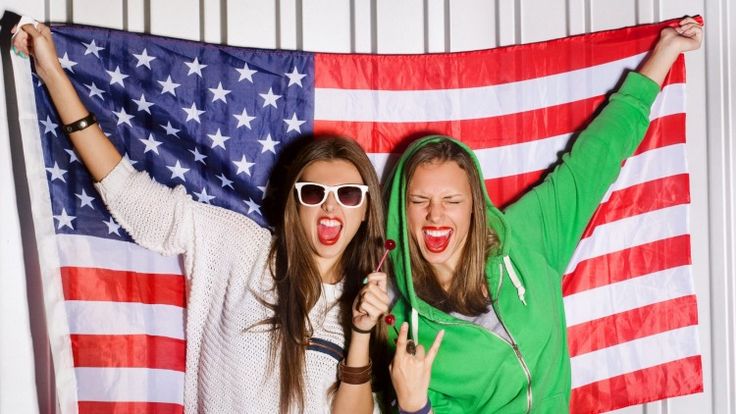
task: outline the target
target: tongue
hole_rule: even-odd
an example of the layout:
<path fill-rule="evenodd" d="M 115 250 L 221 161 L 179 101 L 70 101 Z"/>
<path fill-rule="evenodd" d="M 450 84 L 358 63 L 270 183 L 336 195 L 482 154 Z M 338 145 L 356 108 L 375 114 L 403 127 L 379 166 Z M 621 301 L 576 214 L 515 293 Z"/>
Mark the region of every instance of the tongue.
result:
<path fill-rule="evenodd" d="M 318 227 L 318 236 L 319 240 L 322 244 L 329 245 L 333 244 L 338 240 L 341 229 L 341 226 L 327 226 L 319 224 Z"/>
<path fill-rule="evenodd" d="M 424 235 L 424 239 L 426 247 L 432 252 L 436 253 L 444 251 L 447 246 L 449 242 L 449 234 L 442 236 L 432 236 L 425 233 Z"/>

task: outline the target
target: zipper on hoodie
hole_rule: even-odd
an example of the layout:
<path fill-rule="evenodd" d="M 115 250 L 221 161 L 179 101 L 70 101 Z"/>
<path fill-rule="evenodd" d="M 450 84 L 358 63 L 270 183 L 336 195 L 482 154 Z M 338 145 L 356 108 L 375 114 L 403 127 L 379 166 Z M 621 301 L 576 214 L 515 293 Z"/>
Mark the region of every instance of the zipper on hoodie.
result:
<path fill-rule="evenodd" d="M 491 309 L 495 314 L 504 330 L 510 339 L 510 341 L 498 334 L 486 328 L 473 323 L 461 320 L 457 322 L 451 322 L 433 321 L 436 323 L 443 325 L 469 325 L 498 338 L 504 343 L 511 347 L 527 379 L 527 407 L 526 414 L 531 413 L 532 402 L 531 374 L 527 364 L 524 359 L 513 336 L 510 333 L 497 311 L 491 300 Z"/>
<path fill-rule="evenodd" d="M 532 402 L 531 374 L 527 364 L 524 359 L 520 351 L 517 343 L 506 326 L 493 304 L 495 302 L 491 301 L 491 307 L 500 323 L 510 340 L 510 342 L 494 333 L 498 337 L 511 346 L 523 370 L 527 380 L 527 408 L 526 412 L 527 414 L 531 412 Z M 485 331 L 492 332 L 484 328 Z"/>

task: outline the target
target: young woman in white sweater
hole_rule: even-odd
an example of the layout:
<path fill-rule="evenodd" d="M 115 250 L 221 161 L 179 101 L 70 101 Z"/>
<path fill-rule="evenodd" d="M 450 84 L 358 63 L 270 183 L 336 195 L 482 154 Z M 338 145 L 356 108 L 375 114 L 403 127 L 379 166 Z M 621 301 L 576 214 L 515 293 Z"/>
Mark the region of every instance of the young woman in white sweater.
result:
<path fill-rule="evenodd" d="M 365 153 L 352 141 L 341 139 L 317 139 L 306 146 L 292 164 L 283 188 L 283 220 L 277 221 L 273 235 L 243 215 L 191 200 L 182 186 L 171 189 L 155 182 L 147 173 L 135 171 L 93 121 L 59 63 L 48 26 L 23 25 L 12 42 L 17 51 L 34 57 L 36 71 L 45 84 L 64 125 L 75 131 L 67 134 L 92 176 L 110 212 L 140 245 L 165 254 L 183 254 L 188 293 L 185 405 L 186 413 L 283 412 L 372 412 L 374 408 L 371 385 L 370 332 L 387 308 L 386 274 L 372 272 L 380 258 L 383 238 L 383 218 L 378 179 Z"/>

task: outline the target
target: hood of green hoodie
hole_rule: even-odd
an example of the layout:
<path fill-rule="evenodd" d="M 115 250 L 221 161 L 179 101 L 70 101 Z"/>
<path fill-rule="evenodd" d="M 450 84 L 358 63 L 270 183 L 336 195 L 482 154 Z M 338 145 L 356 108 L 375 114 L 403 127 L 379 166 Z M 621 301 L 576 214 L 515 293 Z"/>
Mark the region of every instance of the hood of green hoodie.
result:
<path fill-rule="evenodd" d="M 405 165 L 407 160 L 420 149 L 429 144 L 445 140 L 453 142 L 470 155 L 479 173 L 481 187 L 483 194 L 488 225 L 495 231 L 499 238 L 501 245 L 498 251 L 486 261 L 486 274 L 488 278 L 489 286 L 495 286 L 497 281 L 490 279 L 500 277 L 499 273 L 490 271 L 490 267 L 495 265 L 502 256 L 508 254 L 508 240 L 510 236 L 510 230 L 502 212 L 492 203 L 487 193 L 481 167 L 473 151 L 465 144 L 455 139 L 446 136 L 436 135 L 431 135 L 418 140 L 409 146 L 395 165 L 390 184 L 387 212 L 387 238 L 395 240 L 397 247 L 390 254 L 392 261 L 396 287 L 400 294 L 418 313 L 430 319 L 442 322 L 454 319 L 454 317 L 431 306 L 416 295 L 413 282 L 409 244 L 410 236 L 406 216 L 406 193 L 408 184 L 405 175 Z"/>

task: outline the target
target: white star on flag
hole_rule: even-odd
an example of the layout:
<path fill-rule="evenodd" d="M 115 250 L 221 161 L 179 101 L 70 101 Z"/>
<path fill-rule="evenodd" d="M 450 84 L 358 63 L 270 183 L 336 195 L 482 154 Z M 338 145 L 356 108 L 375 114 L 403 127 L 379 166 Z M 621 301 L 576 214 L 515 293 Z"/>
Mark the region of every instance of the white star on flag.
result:
<path fill-rule="evenodd" d="M 249 64 L 245 63 L 243 68 L 234 68 L 238 71 L 240 75 L 238 81 L 243 81 L 241 80 L 246 79 L 252 83 L 253 83 L 252 75 L 258 72 L 255 70 L 251 70 L 248 65 Z"/>
<path fill-rule="evenodd" d="M 103 223 L 107 225 L 108 230 L 108 234 L 110 234 L 114 233 L 119 236 L 120 236 L 119 229 L 120 229 L 120 225 L 119 225 L 114 221 L 112 217 L 111 218 L 110 216 L 109 221 L 103 221 Z"/>
<path fill-rule="evenodd" d="M 73 66 L 77 65 L 77 63 L 73 61 L 70 60 L 67 53 L 65 52 L 62 58 L 58 58 L 59 61 L 63 69 L 67 69 L 71 72 L 74 73 Z"/>
<path fill-rule="evenodd" d="M 100 58 L 100 57 L 98 52 L 105 49 L 102 47 L 97 46 L 94 39 L 89 43 L 86 43 L 82 42 L 82 43 L 86 48 L 84 55 L 93 54 L 98 58 Z"/>
<path fill-rule="evenodd" d="M 272 140 L 270 133 L 262 140 L 258 140 L 258 141 L 262 146 L 262 152 L 260 153 L 264 153 L 267 151 L 269 151 L 275 154 L 276 154 L 275 147 L 281 142 Z"/>
<path fill-rule="evenodd" d="M 264 186 L 256 186 L 257 189 L 262 193 L 261 197 L 262 199 L 265 197 L 266 191 L 269 183 L 268 180 Z"/>
<path fill-rule="evenodd" d="M 64 174 L 68 171 L 62 169 L 58 166 L 57 162 L 54 162 L 54 166 L 51 168 L 45 168 L 51 175 L 51 179 L 52 183 L 55 179 L 58 179 L 66 183 L 66 181 L 64 177 Z"/>
<path fill-rule="evenodd" d="M 208 88 L 210 92 L 212 92 L 214 96 L 213 95 L 212 102 L 219 100 L 220 100 L 226 103 L 227 103 L 226 97 L 231 91 L 232 90 L 227 90 L 222 87 L 222 83 L 218 81 L 218 85 L 217 88 Z"/>
<path fill-rule="evenodd" d="M 69 162 L 70 164 L 74 162 L 79 162 L 79 160 L 74 150 L 70 149 L 65 149 L 65 153 L 66 151 L 69 155 Z"/>
<path fill-rule="evenodd" d="M 231 138 L 230 137 L 222 135 L 219 128 L 218 128 L 215 134 L 207 134 L 208 137 L 213 141 L 211 145 L 212 150 L 216 147 L 220 147 L 224 149 L 225 149 L 225 141 L 229 140 Z"/>
<path fill-rule="evenodd" d="M 191 107 L 189 108 L 181 108 L 187 113 L 187 117 L 185 121 L 186 122 L 192 120 L 197 121 L 195 122 L 201 123 L 199 116 L 206 112 L 203 110 L 198 110 L 195 103 L 193 102 Z"/>
<path fill-rule="evenodd" d="M 179 87 L 181 85 L 178 83 L 173 82 L 170 75 L 169 75 L 165 81 L 158 81 L 159 84 L 161 84 L 162 88 L 161 94 L 167 93 L 167 92 L 175 96 L 176 96 L 175 88 Z"/>
<path fill-rule="evenodd" d="M 214 196 L 210 196 L 207 192 L 205 187 L 204 186 L 202 190 L 200 193 L 194 192 L 192 193 L 197 196 L 197 201 L 209 204 L 212 199 L 217 198 Z"/>
<path fill-rule="evenodd" d="M 132 160 L 129 156 L 127 152 L 125 152 L 123 156 L 123 159 L 128 162 L 131 166 L 133 166 L 138 163 L 138 161 Z"/>
<path fill-rule="evenodd" d="M 296 113 L 294 113 L 291 119 L 286 119 L 282 120 L 287 124 L 287 133 L 291 131 L 295 131 L 299 133 L 301 133 L 300 126 L 306 122 L 307 121 L 297 119 L 297 117 Z"/>
<path fill-rule="evenodd" d="M 145 66 L 149 69 L 151 69 L 150 63 L 151 61 L 156 59 L 157 58 L 153 56 L 149 56 L 147 53 L 147 49 L 145 47 L 141 54 L 133 54 L 133 55 L 137 60 L 136 68 L 137 67 L 141 66 Z"/>
<path fill-rule="evenodd" d="M 250 170 L 250 169 L 254 164 L 255 163 L 248 162 L 245 156 L 246 155 L 243 155 L 240 161 L 231 161 L 237 166 L 237 170 L 236 175 L 238 175 L 244 172 L 249 176 L 251 175 Z"/>
<path fill-rule="evenodd" d="M 223 173 L 220 175 L 215 176 L 221 181 L 221 186 L 222 188 L 226 187 L 230 187 L 231 189 L 235 189 L 234 188 L 232 185 L 233 181 L 232 181 L 225 177 L 224 173 Z"/>
<path fill-rule="evenodd" d="M 58 220 L 58 222 L 57 229 L 61 229 L 65 226 L 69 227 L 70 229 L 74 230 L 74 228 L 72 224 L 72 220 L 76 219 L 76 216 L 71 216 L 67 214 L 64 208 L 62 208 L 62 211 L 60 215 L 54 215 L 53 217 Z"/>
<path fill-rule="evenodd" d="M 119 66 L 117 66 L 115 70 L 115 71 L 106 71 L 110 76 L 111 77 L 110 81 L 110 85 L 116 84 L 116 83 L 123 87 L 125 87 L 123 80 L 129 76 L 120 72 Z"/>
<path fill-rule="evenodd" d="M 252 129 L 251 128 L 250 122 L 256 118 L 253 116 L 249 116 L 245 108 L 244 108 L 241 114 L 237 116 L 237 114 L 233 115 L 238 121 L 237 129 L 238 128 L 242 126 L 246 126 L 248 129 Z"/>
<path fill-rule="evenodd" d="M 56 129 L 58 125 L 56 123 L 52 122 L 49 116 L 47 115 L 45 122 L 44 120 L 39 121 L 40 123 L 44 125 L 44 134 L 51 133 L 56 137 L 57 136 Z"/>
<path fill-rule="evenodd" d="M 166 166 L 171 172 L 171 179 L 179 178 L 186 183 L 186 179 L 183 175 L 191 169 L 182 167 L 179 160 L 177 160 L 174 166 Z"/>
<path fill-rule="evenodd" d="M 122 109 L 118 112 L 114 111 L 111 112 L 116 115 L 117 119 L 117 126 L 118 126 L 124 123 L 132 127 L 130 120 L 134 118 L 134 115 L 130 114 L 127 114 L 124 108 L 120 108 Z"/>
<path fill-rule="evenodd" d="M 164 128 L 166 132 L 166 135 L 172 135 L 178 138 L 179 138 L 177 134 L 180 130 L 175 128 L 171 125 L 170 121 L 167 121 L 167 125 L 165 125 L 161 124 L 160 126 Z"/>
<path fill-rule="evenodd" d="M 256 212 L 260 215 L 261 215 L 260 206 L 251 199 L 249 198 L 247 201 L 243 200 L 246 205 L 248 206 L 248 210 L 247 214 L 250 214 L 255 211 Z"/>
<path fill-rule="evenodd" d="M 152 134 L 149 134 L 149 135 L 148 139 L 138 139 L 145 145 L 144 154 L 150 151 L 152 151 L 159 155 L 158 148 L 158 146 L 162 145 L 162 142 L 158 141 L 155 140 Z"/>
<path fill-rule="evenodd" d="M 194 150 L 189 150 L 194 156 L 194 161 L 196 162 L 200 162 L 206 166 L 206 162 L 204 161 L 207 157 L 207 156 L 200 153 L 199 152 L 197 147 L 195 147 Z"/>
<path fill-rule="evenodd" d="M 202 77 L 202 75 L 201 70 L 207 67 L 209 65 L 201 64 L 198 60 L 198 58 L 195 58 L 194 61 L 190 62 L 184 62 L 189 68 L 187 75 L 191 75 L 196 73 L 198 76 Z"/>
<path fill-rule="evenodd" d="M 104 99 L 102 95 L 106 91 L 100 89 L 96 86 L 94 82 L 93 81 L 90 85 L 86 84 L 83 85 L 88 88 L 90 90 L 89 95 L 91 97 L 97 96 L 104 101 Z"/>
<path fill-rule="evenodd" d="M 287 86 L 288 87 L 293 85 L 297 85 L 301 87 L 303 87 L 301 80 L 305 77 L 306 77 L 306 74 L 302 74 L 297 71 L 296 67 L 294 67 L 291 73 L 285 73 L 285 75 L 289 78 L 289 82 Z"/>
<path fill-rule="evenodd" d="M 86 194 L 86 192 L 83 188 L 81 194 L 76 194 L 75 192 L 75 196 L 79 199 L 81 203 L 80 208 L 87 206 L 91 208 L 91 209 L 95 209 L 91 202 L 95 200 L 95 198 Z"/>
<path fill-rule="evenodd" d="M 141 95 L 140 99 L 136 100 L 134 98 L 133 102 L 135 102 L 137 106 L 137 110 L 140 111 L 144 111 L 148 113 L 148 114 L 152 114 L 149 108 L 154 105 L 154 103 L 147 101 L 143 93 Z"/>
<path fill-rule="evenodd" d="M 272 88 L 269 88 L 269 89 L 268 93 L 264 94 L 259 94 L 261 98 L 265 99 L 264 100 L 263 107 L 264 108 L 269 105 L 275 108 L 278 108 L 276 102 L 278 99 L 282 97 L 282 95 L 277 95 L 273 93 Z"/>

